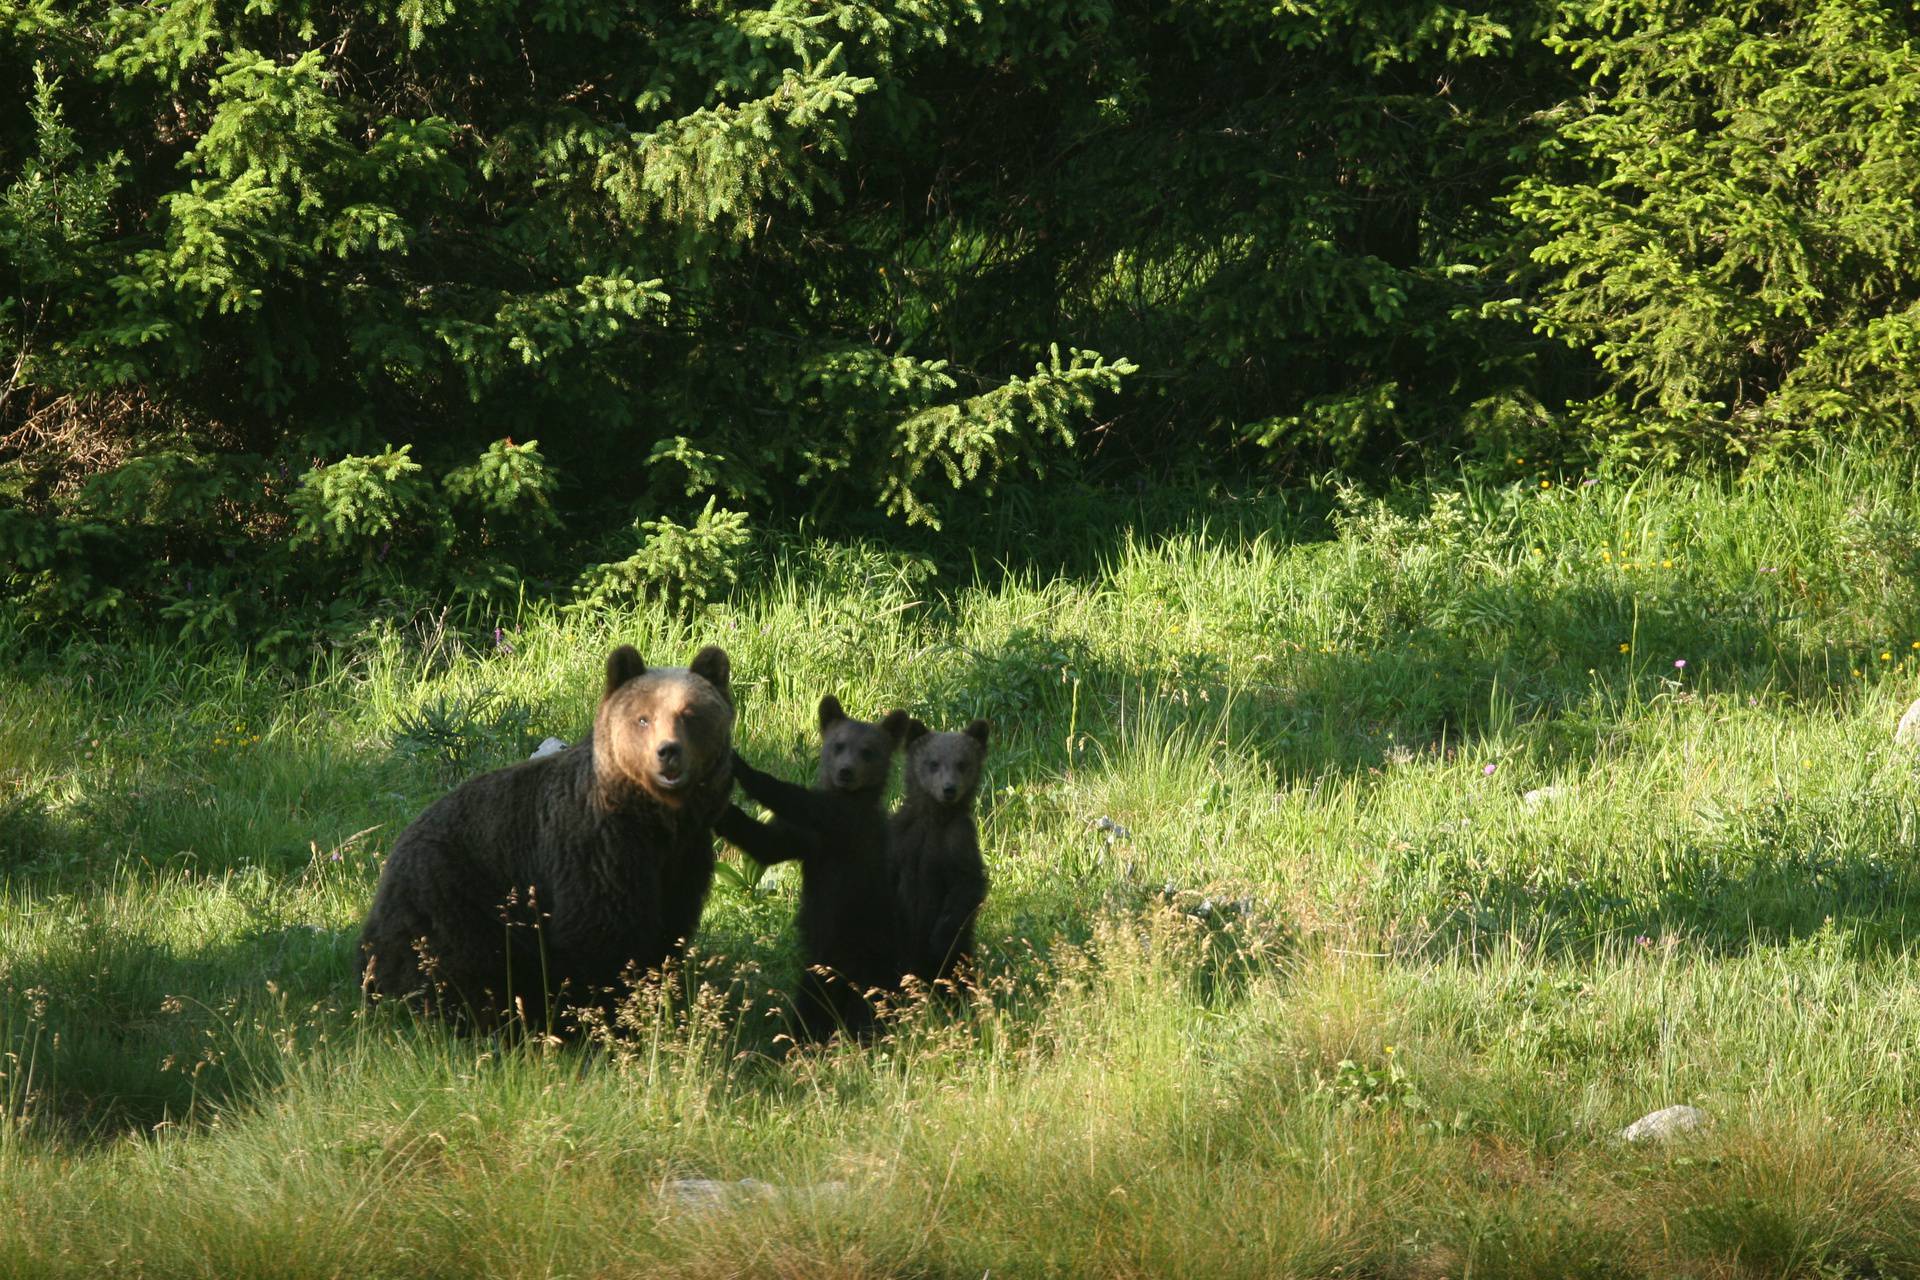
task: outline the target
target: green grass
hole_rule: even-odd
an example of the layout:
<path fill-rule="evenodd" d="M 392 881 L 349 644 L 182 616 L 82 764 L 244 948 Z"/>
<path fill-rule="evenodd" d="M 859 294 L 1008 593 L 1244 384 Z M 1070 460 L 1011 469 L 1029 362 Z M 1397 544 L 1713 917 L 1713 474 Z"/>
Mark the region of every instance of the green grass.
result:
<path fill-rule="evenodd" d="M 1920 1274 L 1920 948 L 1920 772 L 1890 730 L 1920 686 L 1920 488 L 1912 471 L 1843 460 L 1736 481 L 1681 478 L 1407 492 L 1389 503 L 1196 498 L 1186 525 L 1069 495 L 1047 519 L 1015 506 L 986 532 L 1008 551 L 962 574 L 869 547 L 792 544 L 705 614 L 473 619 L 469 635 L 409 619 L 295 675 L 203 651 L 97 643 L 48 654 L 14 644 L 0 686 L 0 1275 L 851 1275 L 1876 1276 Z M 357 1009 L 350 950 L 385 849 L 418 808 L 459 778 L 586 730 L 603 653 L 620 640 L 676 663 L 710 640 L 733 653 L 743 750 L 792 777 L 807 772 L 814 701 L 833 690 L 858 714 L 903 704 L 944 727 L 989 714 L 997 736 L 981 813 L 994 890 L 982 926 L 993 992 L 966 1015 L 917 1014 L 885 1045 L 774 1057 L 778 993 L 793 981 L 791 873 L 716 882 L 690 969 L 705 995 L 638 994 L 629 1034 L 612 1044 L 505 1047 Z M 706 1215 L 674 1211 L 659 1188 L 682 1176 L 840 1187 Z M 1624 1148 L 1612 1136 L 1640 1113 L 1684 1101 L 1713 1116 L 1702 1137 L 1664 1149 Z"/>

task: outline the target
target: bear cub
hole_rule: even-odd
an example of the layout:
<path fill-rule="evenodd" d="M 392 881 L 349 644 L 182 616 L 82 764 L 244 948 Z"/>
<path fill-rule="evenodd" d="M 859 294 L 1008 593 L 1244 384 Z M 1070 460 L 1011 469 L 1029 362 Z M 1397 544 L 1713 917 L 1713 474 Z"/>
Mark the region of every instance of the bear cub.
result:
<path fill-rule="evenodd" d="M 896 709 L 876 723 L 849 718 L 836 697 L 827 695 L 817 708 L 821 747 L 817 778 L 810 789 L 769 776 L 735 755 L 732 774 L 744 792 L 772 813 L 772 822 L 757 822 L 736 807 L 729 807 L 716 827 L 720 835 L 763 865 L 797 858 L 803 869 L 797 918 L 805 966 L 797 1012 L 802 1033 L 821 1040 L 838 1028 L 858 1035 L 871 1029 L 875 1014 L 865 992 L 897 990 L 901 969 L 896 907 L 887 853 L 888 821 L 883 802 L 894 756 L 906 733 L 910 717 Z"/>
<path fill-rule="evenodd" d="M 649 669 L 632 646 L 620 646 L 607 659 L 605 684 L 590 739 L 568 749 L 473 778 L 431 805 L 399 835 L 385 863 L 360 938 L 363 988 L 372 996 L 412 999 L 453 1019 L 492 1026 L 505 1015 L 547 1028 L 563 1003 L 603 1002 L 629 965 L 651 970 L 678 952 L 697 924 L 715 866 L 712 829 L 730 800 L 733 714 L 729 656 L 717 646 L 702 648 L 687 668 Z"/>
<path fill-rule="evenodd" d="M 989 890 L 973 812 L 974 798 L 980 781 L 989 733 L 988 721 L 976 718 L 961 732 L 933 732 L 916 718 L 908 725 L 904 798 L 889 822 L 889 850 L 903 923 L 905 969 L 929 984 L 948 981 L 971 965 L 975 917 Z"/>

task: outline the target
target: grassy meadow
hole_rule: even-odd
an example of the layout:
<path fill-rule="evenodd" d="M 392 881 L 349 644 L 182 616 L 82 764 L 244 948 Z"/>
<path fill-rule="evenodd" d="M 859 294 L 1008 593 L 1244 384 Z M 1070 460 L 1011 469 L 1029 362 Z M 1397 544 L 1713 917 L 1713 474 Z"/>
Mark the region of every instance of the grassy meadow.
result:
<path fill-rule="evenodd" d="M 1741 479 L 1540 477 L 1504 487 L 1442 479 L 1381 502 L 1327 489 L 1259 499 L 1198 494 L 1171 511 L 1086 493 L 1042 517 L 1014 500 L 951 564 L 879 548 L 794 541 L 767 550 L 727 599 L 698 613 L 408 617 L 296 669 L 193 649 L 7 638 L 0 676 L 0 1276 L 1638 1276 L 1920 1276 L 1920 773 L 1891 730 L 1920 687 L 1920 488 L 1911 469 L 1839 460 Z M 833 690 L 857 716 L 900 704 L 945 729 L 986 714 L 997 734 L 980 810 L 993 891 L 981 925 L 989 987 L 968 1011 L 917 1010 L 881 1045 L 778 1054 L 780 992 L 792 982 L 793 873 L 723 866 L 685 973 L 634 995 L 618 1040 L 555 1047 L 459 1038 L 357 1002 L 352 944 L 386 848 L 413 814 L 458 779 L 587 730 L 605 651 L 625 640 L 672 664 L 713 640 L 733 655 L 742 751 L 778 773 L 808 775 L 815 701 Z M 1700 1135 L 1661 1147 L 1620 1143 L 1622 1125 L 1683 1101 L 1711 1116 Z M 670 1193 L 678 1178 L 759 1179 L 785 1190 L 698 1213 Z"/>

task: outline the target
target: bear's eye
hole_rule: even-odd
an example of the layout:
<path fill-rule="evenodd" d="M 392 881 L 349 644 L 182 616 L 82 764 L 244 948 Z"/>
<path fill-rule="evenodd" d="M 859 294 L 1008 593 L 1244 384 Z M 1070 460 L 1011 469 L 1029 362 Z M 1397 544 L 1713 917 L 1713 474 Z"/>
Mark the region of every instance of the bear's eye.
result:
<path fill-rule="evenodd" d="M 644 728 L 650 726 L 651 722 L 649 717 L 645 716 L 640 716 L 637 721 L 638 726 Z"/>
<path fill-rule="evenodd" d="M 872 748 L 868 747 L 861 749 L 860 755 L 862 760 L 871 761 L 876 754 Z"/>

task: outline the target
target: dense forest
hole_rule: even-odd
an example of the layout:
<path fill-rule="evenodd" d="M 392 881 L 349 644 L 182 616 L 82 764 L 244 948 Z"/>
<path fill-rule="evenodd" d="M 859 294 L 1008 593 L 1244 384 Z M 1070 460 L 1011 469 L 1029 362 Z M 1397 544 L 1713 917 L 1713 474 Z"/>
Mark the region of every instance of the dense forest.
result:
<path fill-rule="evenodd" d="M 271 644 L 350 624 L 383 602 L 541 595 L 590 606 L 652 595 L 697 601 L 731 581 L 758 532 L 788 526 L 952 529 L 997 486 L 1224 476 L 1278 485 L 1327 467 L 1379 477 L 1462 460 L 1495 476 L 1581 466 L 1763 463 L 1821 443 L 1910 439 L 1920 373 L 1920 6 L 1860 0 L 1711 4 L 1698 0 L 1327 0 L 976 4 L 961 0 L 665 4 L 574 0 L 0 0 L 0 253 L 0 608 L 17 627 L 118 626 Z"/>

